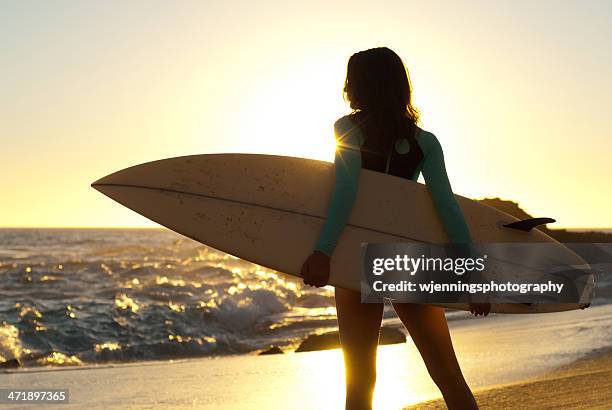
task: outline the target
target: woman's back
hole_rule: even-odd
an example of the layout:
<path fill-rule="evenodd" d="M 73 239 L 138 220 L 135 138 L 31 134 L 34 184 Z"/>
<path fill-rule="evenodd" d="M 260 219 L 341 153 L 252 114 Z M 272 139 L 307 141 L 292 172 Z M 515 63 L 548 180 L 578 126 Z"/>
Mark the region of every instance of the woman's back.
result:
<path fill-rule="evenodd" d="M 353 115 L 346 115 L 337 120 L 334 125 L 334 130 L 338 144 L 335 159 L 335 170 L 336 182 L 328 211 L 327 219 L 314 249 L 331 256 L 350 214 L 356 195 L 359 175 L 362 168 L 378 172 L 382 172 L 416 181 L 422 173 L 439 215 L 451 242 L 458 243 L 471 243 L 470 233 L 460 208 L 453 194 L 446 170 L 442 148 L 436 136 L 432 133 L 416 127 L 412 145 L 408 138 L 397 138 L 394 149 L 378 150 L 383 144 L 368 144 L 368 136 L 364 135 L 363 128 Z"/>

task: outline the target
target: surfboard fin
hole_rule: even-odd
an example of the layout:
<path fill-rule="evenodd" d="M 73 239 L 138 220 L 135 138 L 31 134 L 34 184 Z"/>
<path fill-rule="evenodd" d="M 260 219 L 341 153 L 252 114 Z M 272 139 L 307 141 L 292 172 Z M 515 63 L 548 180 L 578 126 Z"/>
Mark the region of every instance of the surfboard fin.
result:
<path fill-rule="evenodd" d="M 503 225 L 503 227 L 514 229 L 526 232 L 530 232 L 534 228 L 540 225 L 544 225 L 544 224 L 556 222 L 556 220 L 551 218 L 545 217 L 541 217 L 537 218 L 531 218 L 518 221 Z"/>

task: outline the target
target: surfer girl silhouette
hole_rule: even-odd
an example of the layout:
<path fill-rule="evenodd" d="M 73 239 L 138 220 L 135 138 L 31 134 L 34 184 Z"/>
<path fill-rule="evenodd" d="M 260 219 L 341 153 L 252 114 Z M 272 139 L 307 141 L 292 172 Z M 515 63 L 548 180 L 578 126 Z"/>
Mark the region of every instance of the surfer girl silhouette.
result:
<path fill-rule="evenodd" d="M 411 86 L 405 65 L 396 53 L 384 46 L 359 52 L 351 56 L 348 62 L 343 96 L 350 103 L 351 113 L 338 119 L 334 125 L 335 136 L 338 142 L 335 157 L 335 183 L 326 219 L 313 252 L 304 263 L 302 269 L 305 284 L 319 287 L 328 284 L 330 269 L 330 261 L 339 237 L 347 221 L 356 197 L 359 175 L 362 168 L 385 173 L 416 181 L 421 173 L 451 242 L 456 243 L 471 243 L 471 236 L 463 215 L 453 195 L 446 171 L 442 148 L 435 135 L 418 127 L 419 113 L 411 103 Z M 376 378 L 376 354 L 383 311 L 383 303 L 361 303 L 360 292 L 335 287 L 335 297 L 340 337 L 346 369 L 346 409 L 370 409 Z M 477 403 L 463 376 L 455 354 L 443 308 L 423 304 L 393 303 L 395 311 L 410 334 L 424 361 L 430 375 L 440 390 L 448 407 L 452 409 L 477 409 Z M 490 304 L 470 304 L 471 312 L 476 316 L 489 314 Z"/>

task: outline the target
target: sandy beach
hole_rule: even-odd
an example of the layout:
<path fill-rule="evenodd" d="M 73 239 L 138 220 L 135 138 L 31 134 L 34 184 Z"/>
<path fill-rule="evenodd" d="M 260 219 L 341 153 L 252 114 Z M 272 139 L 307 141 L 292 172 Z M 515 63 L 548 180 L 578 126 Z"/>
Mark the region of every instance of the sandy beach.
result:
<path fill-rule="evenodd" d="M 70 402 L 65 408 L 114 408 L 277 409 L 287 408 L 289 401 L 293 409 L 338 409 L 343 407 L 344 394 L 342 357 L 339 349 L 319 352 L 294 353 L 266 356 L 243 355 L 173 361 L 110 365 L 52 370 L 31 369 L 7 371 L 0 375 L 0 385 L 4 388 L 65 388 L 69 390 Z M 606 352 L 612 326 L 612 306 L 605 305 L 578 311 L 541 315 L 496 316 L 483 319 L 453 321 L 451 325 L 455 346 L 466 377 L 483 408 L 600 408 L 611 402 L 612 355 Z M 375 409 L 426 408 L 444 408 L 440 395 L 436 387 L 431 381 L 412 342 L 408 339 L 408 343 L 379 347 L 378 379 L 374 402 Z M 22 406 L 5 406 L 2 408 L 26 408 Z"/>
<path fill-rule="evenodd" d="M 609 408 L 612 404 L 612 352 L 608 352 L 582 359 L 542 376 L 518 382 L 481 389 L 476 392 L 477 401 L 482 409 L 509 409 L 513 408 L 530 409 L 596 409 Z M 439 399 L 408 406 L 404 409 L 446 409 L 443 400 Z"/>

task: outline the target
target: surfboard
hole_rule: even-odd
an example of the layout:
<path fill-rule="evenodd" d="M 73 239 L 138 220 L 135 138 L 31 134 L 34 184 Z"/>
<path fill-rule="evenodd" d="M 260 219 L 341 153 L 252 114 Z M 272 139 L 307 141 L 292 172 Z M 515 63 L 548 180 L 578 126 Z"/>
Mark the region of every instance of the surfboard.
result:
<path fill-rule="evenodd" d="M 230 153 L 196 155 L 158 160 L 124 169 L 97 180 L 91 187 L 140 214 L 170 229 L 204 244 L 253 263 L 291 275 L 299 276 L 302 264 L 312 251 L 325 219 L 334 182 L 334 165 L 328 162 L 287 156 Z M 405 242 L 444 243 L 449 241 L 425 184 L 363 169 L 360 175 L 357 198 L 346 226 L 342 233 L 331 260 L 330 285 L 359 291 L 361 277 L 360 252 L 362 243 L 392 243 Z M 522 221 L 510 215 L 476 201 L 456 195 L 475 243 L 548 243 L 557 246 L 566 264 L 588 268 L 588 264 L 572 251 L 534 227 L 552 220 L 546 218 Z M 585 308 L 587 303 L 563 304 L 500 303 L 492 306 L 492 313 L 541 313 Z M 443 303 L 443 307 L 467 310 L 467 305 Z"/>

